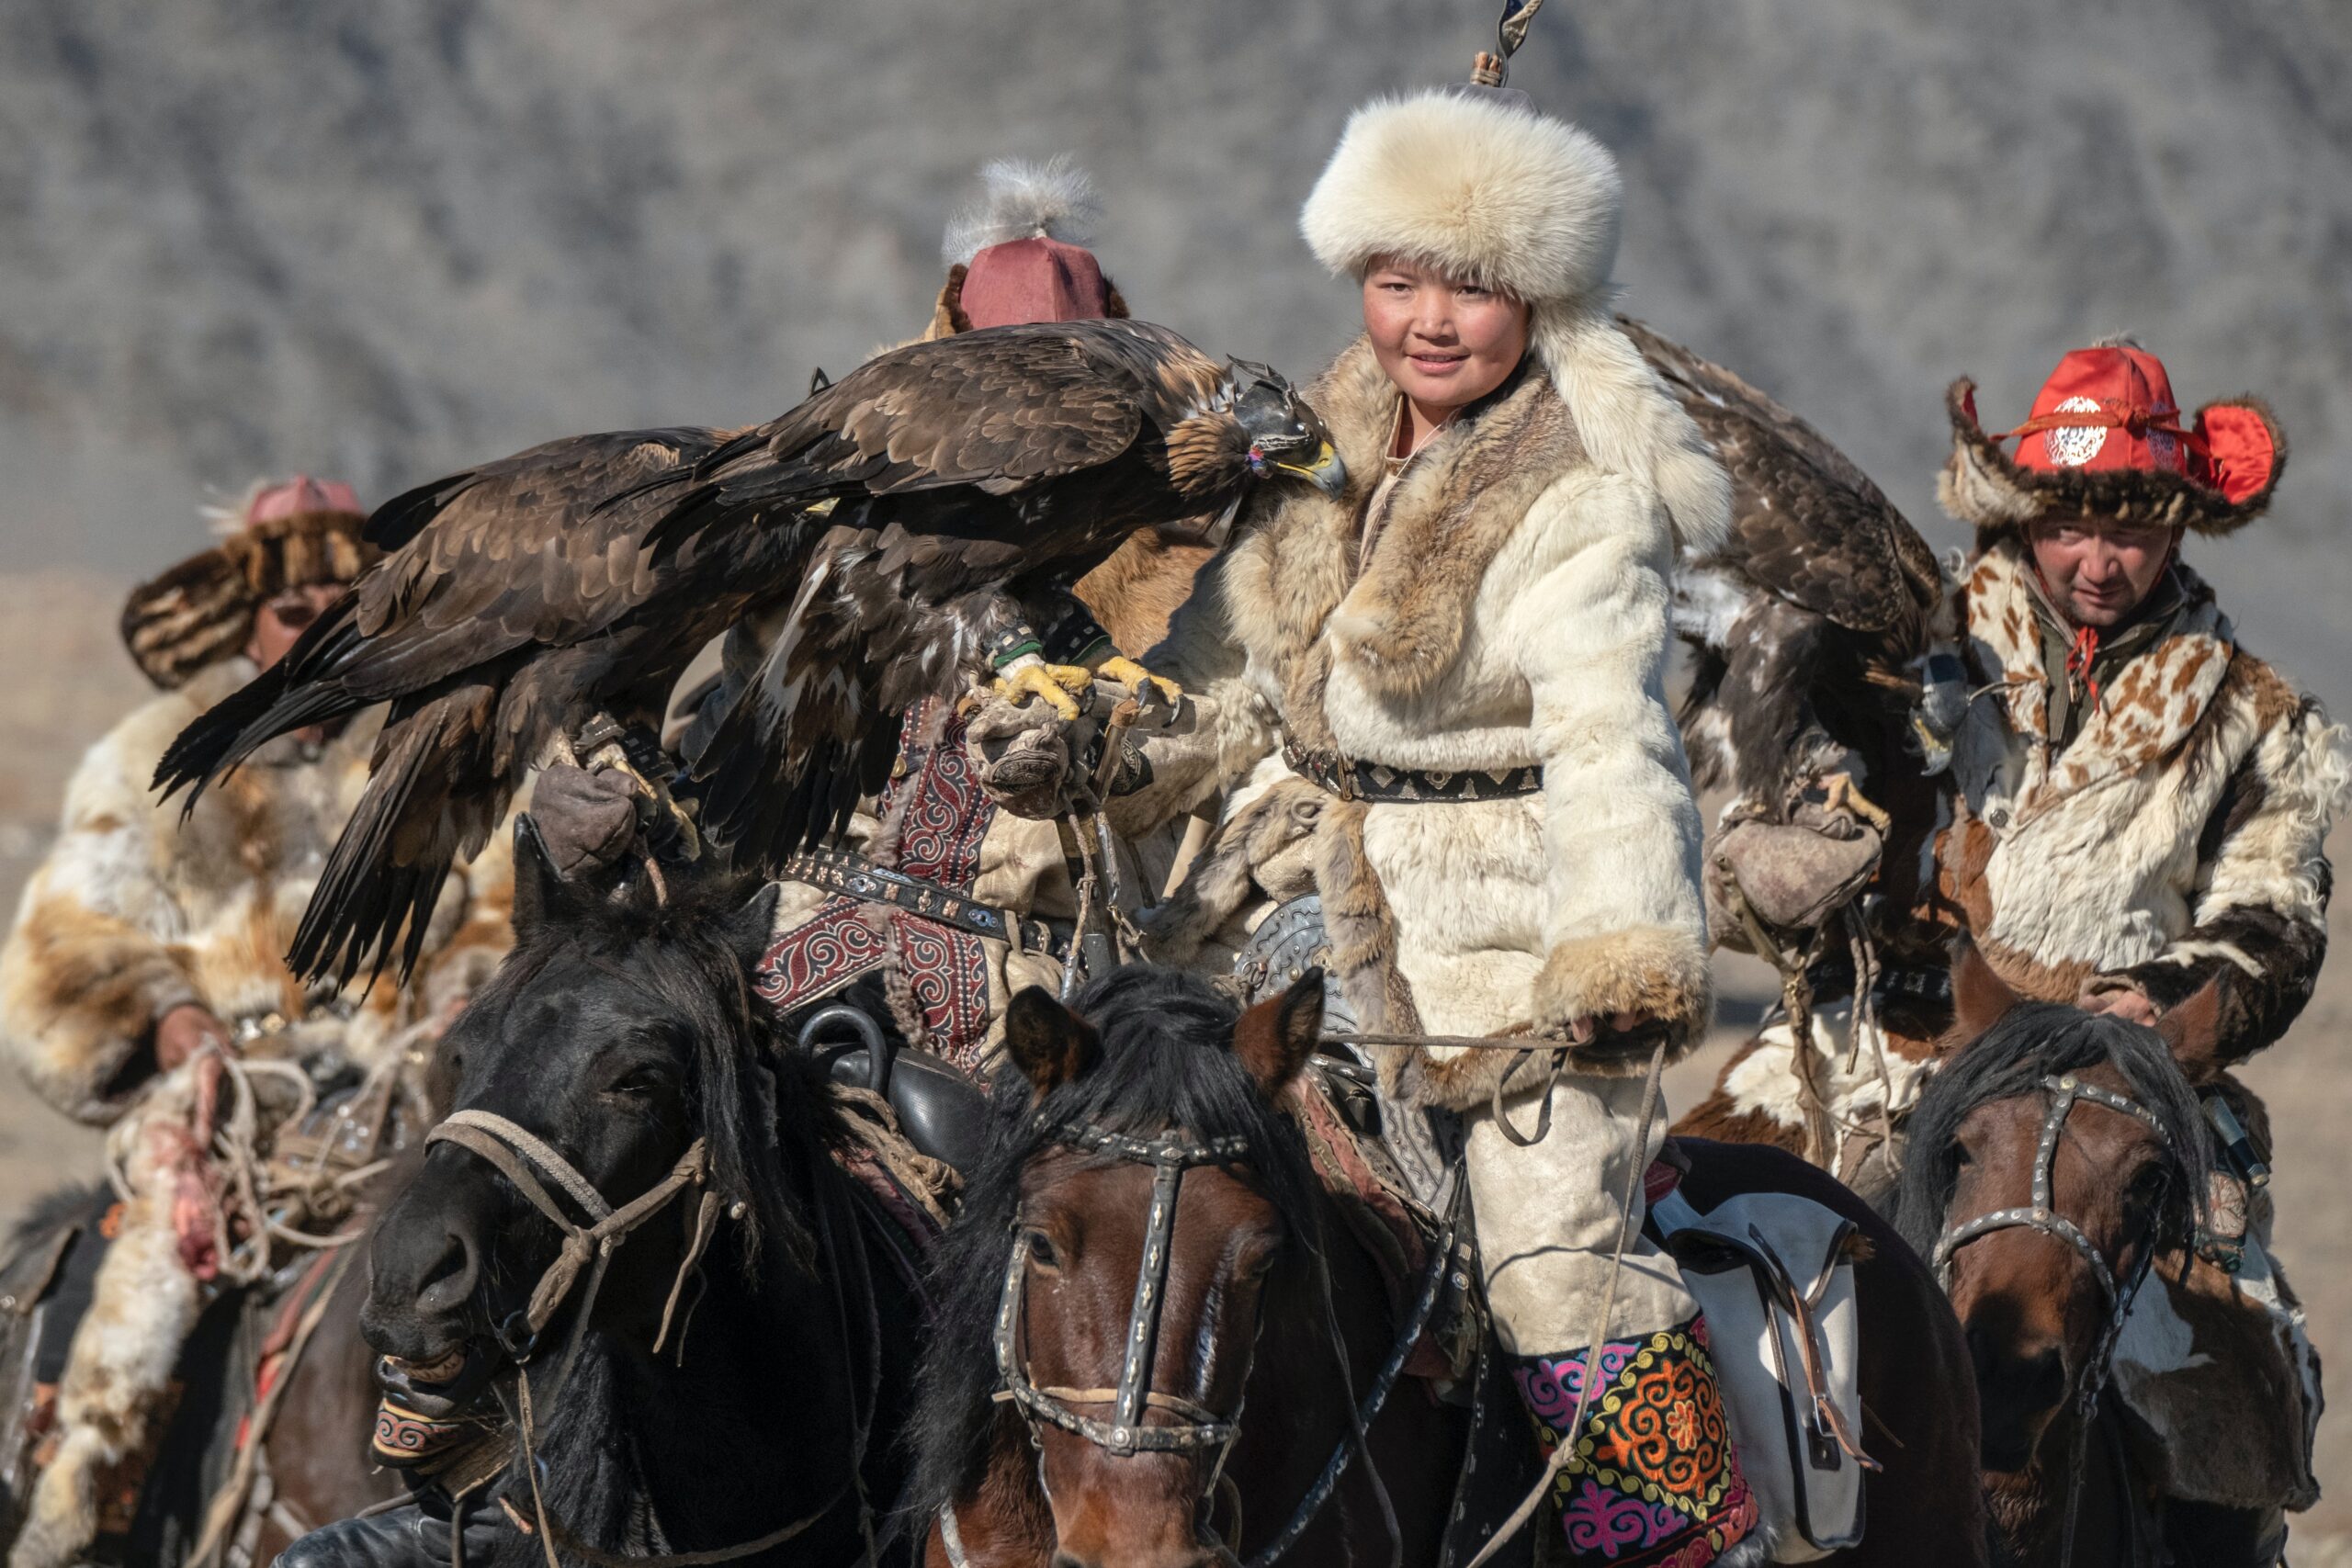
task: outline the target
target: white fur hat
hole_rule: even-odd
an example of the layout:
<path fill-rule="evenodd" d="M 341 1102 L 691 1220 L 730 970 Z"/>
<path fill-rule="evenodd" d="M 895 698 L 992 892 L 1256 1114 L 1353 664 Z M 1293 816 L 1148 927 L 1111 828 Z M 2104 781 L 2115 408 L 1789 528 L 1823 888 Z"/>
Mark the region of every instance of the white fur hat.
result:
<path fill-rule="evenodd" d="M 1533 302 L 1585 299 L 1606 288 L 1619 243 L 1623 186 L 1613 157 L 1589 133 L 1526 107 L 1518 95 L 1444 88 L 1370 103 L 1355 112 L 1303 209 L 1301 230 L 1318 259 L 1337 274 L 1359 276 L 1383 254 L 1410 258 Z"/>

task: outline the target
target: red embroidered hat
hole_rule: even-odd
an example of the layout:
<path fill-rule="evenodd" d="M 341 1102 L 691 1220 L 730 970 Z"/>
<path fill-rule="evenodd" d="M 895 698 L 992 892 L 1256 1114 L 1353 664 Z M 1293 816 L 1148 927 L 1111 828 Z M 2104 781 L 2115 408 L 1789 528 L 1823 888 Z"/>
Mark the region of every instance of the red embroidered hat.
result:
<path fill-rule="evenodd" d="M 950 269 L 923 339 L 932 340 L 978 328 L 1043 321 L 1127 317 L 1127 308 L 1086 243 L 1100 205 L 1089 177 L 1065 156 L 1038 164 L 1009 159 L 993 162 L 983 168 L 981 197 L 950 221 L 942 249 Z"/>
<path fill-rule="evenodd" d="M 1097 259 L 1088 249 L 1043 235 L 995 244 L 978 253 L 968 264 L 959 296 L 963 312 L 973 329 L 1029 322 L 1102 319 L 1109 314 L 1110 293 Z"/>
<path fill-rule="evenodd" d="M 1939 479 L 1939 494 L 1949 513 L 1977 527 L 1980 544 L 2043 515 L 2081 514 L 2227 535 L 2266 510 L 2286 460 L 2286 443 L 2266 404 L 2248 396 L 2208 403 L 2185 423 L 2162 362 L 2133 344 L 2119 341 L 2068 352 L 2042 386 L 2025 422 L 2012 430 L 1988 434 L 1978 422 L 1972 381 L 1962 378 L 1947 393 L 1955 446 Z M 2014 458 L 2002 450 L 2011 438 L 2019 442 Z"/>

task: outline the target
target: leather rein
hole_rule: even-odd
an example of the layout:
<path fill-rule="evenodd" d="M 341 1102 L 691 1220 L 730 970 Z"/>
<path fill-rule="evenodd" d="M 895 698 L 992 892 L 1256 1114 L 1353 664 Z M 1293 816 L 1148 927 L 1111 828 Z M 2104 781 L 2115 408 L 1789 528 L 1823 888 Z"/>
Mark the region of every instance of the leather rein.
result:
<path fill-rule="evenodd" d="M 658 1356 L 668 1340 L 678 1304 L 715 1232 L 723 1200 L 708 1187 L 709 1161 L 706 1140 L 696 1138 L 664 1178 L 629 1201 L 615 1209 L 579 1169 L 546 1142 L 510 1119 L 481 1110 L 459 1110 L 427 1133 L 425 1144 L 451 1143 L 492 1165 L 564 1235 L 561 1249 L 537 1283 L 526 1307 L 498 1325 L 498 1344 L 517 1365 L 517 1418 L 522 1458 L 547 1568 L 561 1568 L 556 1546 L 600 1568 L 699 1568 L 754 1555 L 788 1541 L 820 1522 L 852 1489 L 855 1475 L 815 1511 L 755 1539 L 718 1550 L 655 1555 L 611 1554 L 582 1543 L 548 1507 L 541 1489 L 535 1404 L 528 1369 L 543 1331 L 586 1276 L 585 1286 L 545 1403 L 554 1408 L 568 1384 L 611 1258 L 627 1237 L 689 1192 L 697 1194 L 693 1228 L 665 1303 L 652 1352 Z M 545 1174 L 587 1219 L 576 1222 L 534 1171 Z M 678 1356 L 683 1362 L 684 1328 L 681 1325 Z M 741 1218 L 740 1202 L 729 1213 Z"/>
<path fill-rule="evenodd" d="M 1930 1259 L 1939 1285 L 1949 1293 L 1953 1255 L 1962 1247 L 1987 1235 L 2008 1229 L 2029 1229 L 2064 1242 L 2085 1260 L 2109 1304 L 2109 1313 L 2090 1354 L 2077 1372 L 2072 1395 L 2076 1419 L 2070 1465 L 2060 1562 L 2071 1565 L 2089 1431 L 2102 1393 L 2111 1379 L 2114 1352 L 2126 1319 L 2153 1264 L 2160 1197 L 2131 1272 L 2120 1280 L 2089 1235 L 2053 1206 L 2053 1174 L 2057 1147 L 2067 1118 L 2077 1103 L 2087 1103 L 2135 1118 L 2150 1128 L 2168 1150 L 2172 1140 L 2158 1117 L 2136 1101 L 2068 1074 L 2042 1078 L 2040 1089 L 2049 1098 L 2036 1149 L 2030 1204 L 1988 1212 L 1942 1230 Z"/>
<path fill-rule="evenodd" d="M 1209 1477 L 1200 1495 L 1204 1508 L 1217 1493 L 1232 1445 L 1238 1437 L 1241 1409 L 1221 1416 L 1193 1400 L 1150 1389 L 1182 1178 L 1188 1169 L 1237 1163 L 1250 1152 L 1248 1138 L 1238 1135 L 1195 1142 L 1174 1131 L 1148 1138 L 1088 1126 L 1052 1128 L 1055 1143 L 1154 1169 L 1153 1187 L 1117 1387 L 1081 1389 L 1035 1385 L 1021 1349 L 1031 1247 L 1026 1231 L 1015 1227 L 993 1337 L 1001 1384 L 996 1399 L 1015 1404 L 1028 1426 L 1033 1446 L 1042 1449 L 1042 1424 L 1070 1432 L 1121 1458 L 1141 1452 L 1214 1453 Z M 1431 1244 L 1415 1303 L 1343 1437 L 1281 1530 L 1246 1566 L 1270 1568 L 1296 1542 L 1328 1503 L 1435 1312 L 1456 1241 L 1468 1185 L 1457 1179 L 1441 1233 Z M 967 1568 L 952 1500 L 941 1507 L 940 1523 L 952 1568 Z M 1204 1528 L 1220 1561 L 1236 1565 L 1237 1555 Z M 1109 1420 L 1085 1415 L 1074 1406 L 1110 1404 Z M 1177 1418 L 1170 1423 L 1147 1425 L 1145 1413 L 1157 1408 Z M 1347 1366 L 1333 1326 L 1333 1353 Z"/>

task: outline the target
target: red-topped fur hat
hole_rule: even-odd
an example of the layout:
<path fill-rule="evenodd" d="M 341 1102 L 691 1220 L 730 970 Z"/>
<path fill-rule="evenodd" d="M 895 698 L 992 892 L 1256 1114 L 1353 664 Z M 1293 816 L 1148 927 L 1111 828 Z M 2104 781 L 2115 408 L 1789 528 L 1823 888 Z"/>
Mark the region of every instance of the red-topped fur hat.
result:
<path fill-rule="evenodd" d="M 982 169 L 982 195 L 949 224 L 942 249 L 950 269 L 924 339 L 933 340 L 969 330 L 1029 322 L 1127 317 L 1127 307 L 1087 245 L 1100 207 L 1090 178 L 1065 156 L 1040 164 L 1009 159 L 992 162 Z"/>
<path fill-rule="evenodd" d="M 1973 382 L 1962 378 L 1947 393 L 1955 445 L 1938 483 L 1939 499 L 1951 516 L 1976 525 L 1979 546 L 2042 516 L 2077 515 L 2187 528 L 2215 536 L 2233 532 L 2266 511 L 2286 462 L 2286 442 L 2266 403 L 2248 396 L 2208 402 L 2185 424 L 2163 363 L 2127 339 L 2070 351 L 2044 383 L 2025 423 L 1998 434 L 1984 432 L 1976 414 Z M 2019 440 L 2014 458 L 2003 453 L 2003 442 Z"/>
<path fill-rule="evenodd" d="M 256 483 L 238 507 L 211 514 L 222 537 L 214 547 L 190 558 L 134 590 L 122 613 L 121 635 L 135 662 L 158 688 L 176 689 L 199 671 L 245 649 L 258 608 L 281 592 L 319 583 L 348 583 L 380 555 L 360 536 L 367 517 L 351 486 L 300 475 L 287 481 Z"/>

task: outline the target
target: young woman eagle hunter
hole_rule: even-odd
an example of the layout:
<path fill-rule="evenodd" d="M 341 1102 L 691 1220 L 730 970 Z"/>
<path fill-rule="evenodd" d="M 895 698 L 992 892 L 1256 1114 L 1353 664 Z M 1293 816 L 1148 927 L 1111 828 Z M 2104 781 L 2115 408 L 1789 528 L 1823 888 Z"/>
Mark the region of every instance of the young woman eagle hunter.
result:
<path fill-rule="evenodd" d="M 1529 1035 L 1533 1051 L 1380 1048 L 1380 1078 L 1393 1129 L 1421 1122 L 1419 1108 L 1458 1112 L 1497 1328 L 1534 1419 L 1561 1431 L 1596 1335 L 1603 1408 L 1635 1412 L 1650 1381 L 1671 1382 L 1686 1432 L 1627 1539 L 1624 1494 L 1571 1460 L 1556 1488 L 1569 1545 L 1608 1540 L 1617 1564 L 1702 1563 L 1751 1532 L 1757 1513 L 1726 1438 L 1697 1310 L 1670 1261 L 1635 1239 L 1602 1318 L 1629 1178 L 1655 1155 L 1663 1121 L 1638 1138 L 1644 1071 L 1661 1043 L 1669 1060 L 1702 1038 L 1711 1010 L 1698 813 L 1663 687 L 1670 568 L 1678 545 L 1713 546 L 1727 527 L 1729 483 L 1699 434 L 1609 315 L 1621 190 L 1612 159 L 1592 138 L 1504 93 L 1453 88 L 1372 104 L 1356 114 L 1305 208 L 1303 229 L 1318 259 L 1360 288 L 1365 331 L 1311 389 L 1351 476 L 1343 494 L 1286 494 L 1249 507 L 1147 665 L 1183 684 L 1192 712 L 1144 743 L 1150 782 L 1116 808 L 1123 829 L 1138 829 L 1227 791 L 1229 824 L 1268 790 L 1319 795 L 1308 852 L 1339 998 L 1365 1031 L 1412 1035 Z M 1258 840 L 1231 831 L 1202 859 L 1205 875 L 1225 850 Z M 1548 1103 L 1549 1135 L 1526 1140 Z"/>

